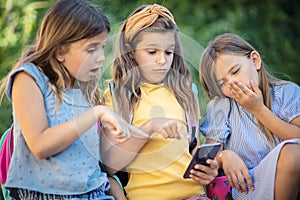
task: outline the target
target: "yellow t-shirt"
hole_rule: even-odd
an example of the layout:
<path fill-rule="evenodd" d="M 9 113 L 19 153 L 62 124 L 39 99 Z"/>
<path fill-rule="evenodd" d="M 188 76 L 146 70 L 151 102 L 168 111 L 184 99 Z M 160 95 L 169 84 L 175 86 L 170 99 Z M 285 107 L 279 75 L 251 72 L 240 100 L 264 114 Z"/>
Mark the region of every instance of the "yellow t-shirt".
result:
<path fill-rule="evenodd" d="M 136 157 L 127 167 L 127 171 L 129 172 L 129 181 L 125 189 L 129 200 L 154 200 L 152 199 L 169 200 L 182 199 L 190 197 L 197 194 L 204 194 L 203 186 L 191 179 L 184 179 L 183 175 L 192 157 L 188 151 L 189 144 L 188 140 L 183 136 L 181 140 L 175 139 L 166 139 L 157 133 L 153 133 L 147 143 L 145 144 Z M 163 85 L 142 84 L 141 89 L 141 98 L 139 103 L 135 106 L 133 116 L 133 124 L 138 127 L 140 126 L 150 119 L 158 117 L 161 118 L 171 118 L 176 119 L 183 123 L 186 127 L 186 119 L 185 112 L 177 101 L 174 95 L 168 88 Z M 106 97 L 107 105 L 111 106 L 112 104 L 110 92 L 106 91 Z"/>

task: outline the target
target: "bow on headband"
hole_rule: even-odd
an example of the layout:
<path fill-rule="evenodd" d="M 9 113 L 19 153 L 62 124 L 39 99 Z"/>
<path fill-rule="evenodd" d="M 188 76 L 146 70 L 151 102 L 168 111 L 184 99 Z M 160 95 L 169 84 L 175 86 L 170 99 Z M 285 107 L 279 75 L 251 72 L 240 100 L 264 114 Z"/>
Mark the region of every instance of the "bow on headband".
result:
<path fill-rule="evenodd" d="M 172 14 L 169 10 L 162 6 L 155 4 L 146 7 L 142 10 L 141 11 L 134 14 L 128 19 L 125 27 L 125 31 L 127 36 L 127 41 L 131 41 L 136 32 L 148 27 L 152 25 L 160 16 L 169 19 L 172 23 L 176 24 L 174 20 L 174 18 Z"/>

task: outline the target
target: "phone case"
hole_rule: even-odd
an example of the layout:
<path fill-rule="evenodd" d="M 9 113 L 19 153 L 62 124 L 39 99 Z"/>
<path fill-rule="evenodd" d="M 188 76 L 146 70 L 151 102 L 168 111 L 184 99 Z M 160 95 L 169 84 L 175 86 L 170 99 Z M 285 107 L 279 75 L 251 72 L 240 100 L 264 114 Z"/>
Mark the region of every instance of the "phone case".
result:
<path fill-rule="evenodd" d="M 208 159 L 214 159 L 221 147 L 221 144 L 219 143 L 214 143 L 210 144 L 204 144 L 199 146 L 194 155 L 186 171 L 185 172 L 183 177 L 185 178 L 189 178 L 190 171 L 194 166 L 196 164 L 208 165 L 206 163 L 207 158 Z"/>

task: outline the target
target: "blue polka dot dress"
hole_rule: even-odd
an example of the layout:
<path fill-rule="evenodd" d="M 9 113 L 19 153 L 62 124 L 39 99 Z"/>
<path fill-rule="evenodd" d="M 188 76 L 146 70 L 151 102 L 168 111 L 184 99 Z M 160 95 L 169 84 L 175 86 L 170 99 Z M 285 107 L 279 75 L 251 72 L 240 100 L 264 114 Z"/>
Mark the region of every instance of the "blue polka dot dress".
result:
<path fill-rule="evenodd" d="M 64 150 L 56 154 L 45 159 L 37 159 L 31 152 L 26 144 L 17 119 L 14 113 L 14 142 L 15 148 L 12 158 L 7 181 L 5 187 L 10 188 L 21 188 L 27 190 L 36 191 L 47 194 L 70 195 L 75 195 L 84 194 L 102 187 L 105 190 L 109 190 L 109 182 L 106 173 L 101 171 L 99 164 L 99 137 L 96 123 L 72 144 Z M 32 63 L 25 63 L 10 74 L 10 77 L 7 90 L 7 95 L 10 99 L 14 76 L 19 72 L 24 71 L 30 75 L 36 82 L 42 93 L 44 100 L 44 104 L 49 128 L 68 121 L 79 115 L 92 107 L 86 100 L 80 89 L 73 89 L 65 90 L 62 104 L 58 108 L 53 93 L 49 86 L 47 77 Z"/>

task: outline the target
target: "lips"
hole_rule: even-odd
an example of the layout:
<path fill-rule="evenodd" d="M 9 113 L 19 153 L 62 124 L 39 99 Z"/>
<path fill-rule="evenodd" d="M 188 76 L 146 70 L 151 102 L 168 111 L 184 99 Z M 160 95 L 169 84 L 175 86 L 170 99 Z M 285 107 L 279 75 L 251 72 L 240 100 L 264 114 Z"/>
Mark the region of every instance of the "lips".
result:
<path fill-rule="evenodd" d="M 153 71 L 157 72 L 158 73 L 166 73 L 167 71 L 167 69 L 154 69 Z"/>
<path fill-rule="evenodd" d="M 99 68 L 94 69 L 90 70 L 91 72 L 95 73 L 99 71 Z"/>
<path fill-rule="evenodd" d="M 96 68 L 91 70 L 90 69 L 90 73 L 94 76 L 97 76 L 99 72 L 100 68 Z"/>

